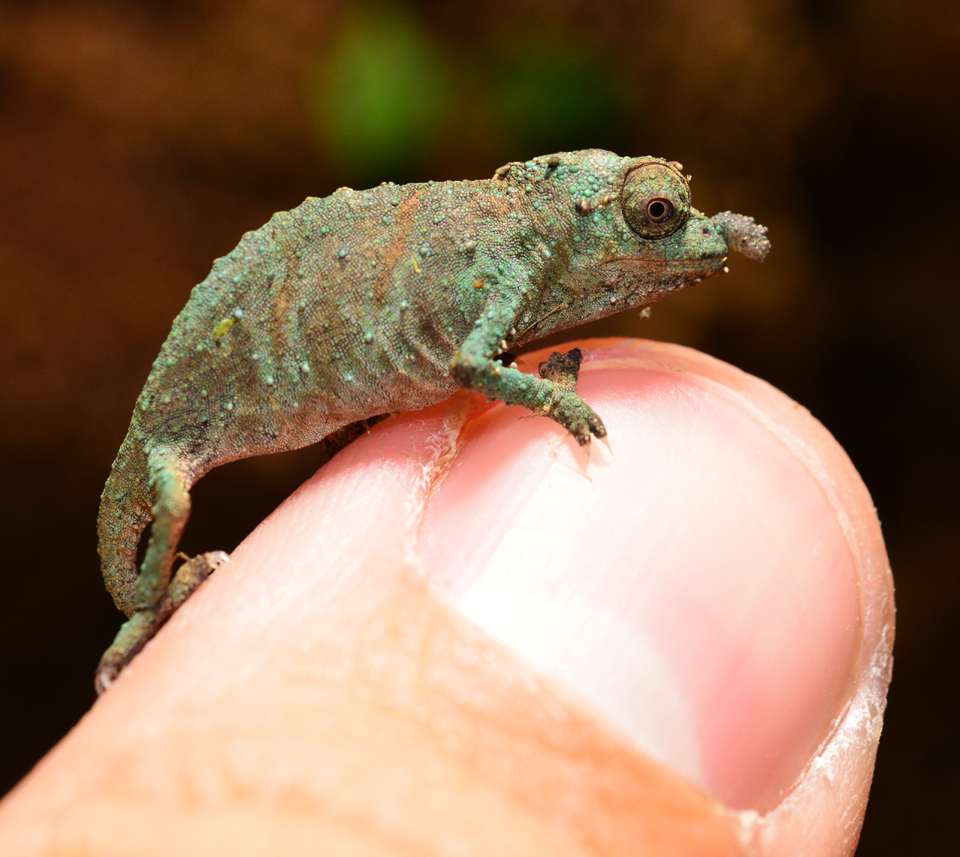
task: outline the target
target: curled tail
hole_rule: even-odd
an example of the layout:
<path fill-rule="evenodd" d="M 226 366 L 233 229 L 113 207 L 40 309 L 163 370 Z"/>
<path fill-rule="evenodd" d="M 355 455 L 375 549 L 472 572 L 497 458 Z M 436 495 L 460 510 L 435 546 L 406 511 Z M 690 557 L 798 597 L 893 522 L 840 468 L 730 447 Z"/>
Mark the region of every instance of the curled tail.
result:
<path fill-rule="evenodd" d="M 116 604 L 128 617 L 98 665 L 95 682 L 98 693 L 105 692 L 124 667 L 154 635 L 166 620 L 227 557 L 221 552 L 203 554 L 183 564 L 171 581 L 171 572 L 175 551 L 190 511 L 189 489 L 193 477 L 182 459 L 168 448 L 161 452 L 154 446 L 148 455 L 137 425 L 132 425 L 114 463 L 102 495 L 98 525 L 101 566 L 105 584 Z M 139 573 L 136 564 L 138 546 L 143 532 L 152 520 L 153 525 L 149 544 Z"/>
<path fill-rule="evenodd" d="M 153 501 L 147 457 L 140 434 L 131 426 L 114 462 L 102 494 L 98 520 L 98 549 L 105 586 L 119 609 L 130 616 L 135 612 L 134 601 L 135 584 L 138 574 L 136 559 L 141 535 L 153 517 L 152 509 Z"/>

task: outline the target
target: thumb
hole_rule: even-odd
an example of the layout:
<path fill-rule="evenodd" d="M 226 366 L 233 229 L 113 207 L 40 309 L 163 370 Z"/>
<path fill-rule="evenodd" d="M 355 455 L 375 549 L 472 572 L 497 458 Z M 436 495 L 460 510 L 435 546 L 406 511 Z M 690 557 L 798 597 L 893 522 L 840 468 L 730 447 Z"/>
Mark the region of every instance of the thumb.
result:
<path fill-rule="evenodd" d="M 579 389 L 606 421 L 614 449 L 595 448 L 585 472 L 578 448 L 552 423 L 463 394 L 437 408 L 390 419 L 336 457 L 257 530 L 178 613 L 66 738 L 0 806 L 0 851 L 13 854 L 637 854 L 849 854 L 854 849 L 869 786 L 889 670 L 893 611 L 890 572 L 868 494 L 840 448 L 807 413 L 761 382 L 691 350 L 650 342 L 589 342 Z"/>

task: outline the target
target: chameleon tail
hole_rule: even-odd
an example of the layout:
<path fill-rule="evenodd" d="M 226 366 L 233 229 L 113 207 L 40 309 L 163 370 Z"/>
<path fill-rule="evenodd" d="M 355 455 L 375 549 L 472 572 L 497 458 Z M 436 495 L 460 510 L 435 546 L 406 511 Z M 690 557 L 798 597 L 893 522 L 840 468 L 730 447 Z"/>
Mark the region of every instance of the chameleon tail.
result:
<path fill-rule="evenodd" d="M 119 609 L 130 617 L 135 611 L 134 598 L 137 575 L 136 558 L 141 535 L 152 518 L 153 499 L 151 495 L 148 462 L 141 438 L 131 428 L 120 449 L 102 494 L 98 522 L 98 547 L 105 586 Z"/>
<path fill-rule="evenodd" d="M 98 665 L 95 681 L 97 692 L 102 693 L 111 685 L 124 667 L 154 635 L 169 617 L 227 557 L 222 551 L 202 554 L 182 564 L 171 580 L 171 570 L 177 545 L 190 511 L 189 489 L 191 476 L 174 455 L 146 452 L 138 435 L 132 428 L 121 448 L 103 492 L 98 527 L 102 569 L 106 586 L 117 606 L 129 616 Z M 153 523 L 150 541 L 139 575 L 136 566 L 136 554 L 141 535 L 151 519 Z"/>

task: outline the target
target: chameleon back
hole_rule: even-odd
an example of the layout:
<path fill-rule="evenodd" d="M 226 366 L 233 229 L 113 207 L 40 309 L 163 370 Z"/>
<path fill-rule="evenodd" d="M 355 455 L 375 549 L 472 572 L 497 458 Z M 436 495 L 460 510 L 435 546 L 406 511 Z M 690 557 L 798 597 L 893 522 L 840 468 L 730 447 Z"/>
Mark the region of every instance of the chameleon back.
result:
<path fill-rule="evenodd" d="M 460 386 L 450 375 L 450 359 L 473 327 L 490 290 L 512 273 L 515 235 L 525 224 L 506 216 L 517 207 L 500 181 L 477 181 L 396 186 L 388 183 L 362 193 L 343 188 L 325 199 L 309 198 L 296 209 L 276 214 L 260 229 L 247 233 L 232 253 L 216 261 L 209 276 L 193 290 L 162 348 L 136 405 L 131 425 L 102 495 L 99 528 L 102 569 L 108 590 L 127 615 L 137 609 L 135 556 L 139 538 L 157 501 L 158 474 L 175 471 L 185 492 L 208 470 L 235 459 L 307 446 L 348 424 L 394 410 L 426 407 L 444 399 Z"/>

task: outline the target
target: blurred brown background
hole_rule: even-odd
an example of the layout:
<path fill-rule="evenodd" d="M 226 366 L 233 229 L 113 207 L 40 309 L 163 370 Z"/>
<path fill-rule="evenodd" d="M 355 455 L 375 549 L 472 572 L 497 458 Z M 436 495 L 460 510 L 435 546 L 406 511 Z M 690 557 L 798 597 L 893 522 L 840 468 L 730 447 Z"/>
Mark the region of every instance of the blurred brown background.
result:
<path fill-rule="evenodd" d="M 36 2 L 0 0 L 0 524 L 4 530 L 0 612 L 0 794 L 10 788 L 93 702 L 92 669 L 121 621 L 99 581 L 94 535 L 99 493 L 153 359 L 190 290 L 245 232 L 308 196 L 392 180 L 486 178 L 503 162 L 588 146 L 679 159 L 694 176 L 694 203 L 710 214 L 730 207 L 769 225 L 774 250 L 763 267 L 734 257 L 731 275 L 658 305 L 647 323 L 632 312 L 586 331 L 664 338 L 697 347 L 761 376 L 807 406 L 845 445 L 879 508 L 898 585 L 899 622 L 894 683 L 860 855 L 954 853 L 960 845 L 960 730 L 956 729 L 959 562 L 960 295 L 956 256 L 960 235 L 960 4 L 946 0 L 496 0 L 372 3 L 294 0 L 125 0 Z M 324 459 L 315 449 L 223 467 L 200 483 L 184 550 L 230 549 Z"/>

